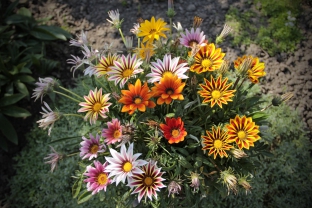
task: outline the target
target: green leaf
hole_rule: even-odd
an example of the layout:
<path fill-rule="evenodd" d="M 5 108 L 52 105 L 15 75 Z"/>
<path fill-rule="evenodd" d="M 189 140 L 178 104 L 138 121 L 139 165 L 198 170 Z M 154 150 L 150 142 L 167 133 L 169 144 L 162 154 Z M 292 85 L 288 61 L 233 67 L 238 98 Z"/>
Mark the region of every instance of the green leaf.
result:
<path fill-rule="evenodd" d="M 181 155 L 179 155 L 179 162 L 183 167 L 188 168 L 192 168 L 193 167 L 186 159 L 186 158 Z"/>
<path fill-rule="evenodd" d="M 165 115 L 167 116 L 165 117 L 169 117 L 170 118 L 175 116 L 175 113 L 169 113 Z"/>
<path fill-rule="evenodd" d="M 32 72 L 29 68 L 25 67 L 23 67 L 20 72 L 21 73 L 33 74 L 32 73 Z"/>
<path fill-rule="evenodd" d="M 90 193 L 93 193 L 86 190 L 78 197 L 78 204 L 84 203 L 85 202 L 89 200 L 90 198 L 91 200 L 92 194 Z"/>
<path fill-rule="evenodd" d="M 11 24 L 26 23 L 30 22 L 32 23 L 36 23 L 34 19 L 23 15 L 15 14 L 13 15 L 12 15 L 7 18 L 6 18 L 5 22 L 10 25 Z"/>
<path fill-rule="evenodd" d="M 50 32 L 49 33 L 56 37 L 56 38 L 66 41 L 68 37 L 69 38 L 73 37 L 71 35 L 71 34 L 59 27 L 51 25 L 52 26 L 42 25 L 38 27 L 46 30 Z"/>
<path fill-rule="evenodd" d="M 29 83 L 34 83 L 36 81 L 32 76 L 28 75 L 18 75 L 13 79 L 17 80 L 21 80 L 19 81 Z"/>
<path fill-rule="evenodd" d="M 81 189 L 83 178 L 83 174 L 81 174 L 80 178 L 75 182 L 72 188 L 72 192 L 73 198 L 76 198 L 78 196 Z"/>
<path fill-rule="evenodd" d="M 47 31 L 37 27 L 33 29 L 30 33 L 32 36 L 40 40 L 57 40 L 57 38 Z"/>
<path fill-rule="evenodd" d="M 7 106 L 9 107 L 5 107 L 2 109 L 2 113 L 9 116 L 14 117 L 27 117 L 31 115 L 30 112 L 25 109 L 15 106 Z"/>
<path fill-rule="evenodd" d="M 25 84 L 19 81 L 15 81 L 17 82 L 14 82 L 14 84 L 17 90 L 21 93 L 27 96 L 28 94 L 29 96 L 29 92 Z"/>
<path fill-rule="evenodd" d="M 3 134 L 7 139 L 8 140 L 17 145 L 18 143 L 18 139 L 17 134 L 12 124 L 11 123 L 4 115 L 0 114 L 0 129 Z"/>
<path fill-rule="evenodd" d="M 25 16 L 30 17 L 32 16 L 30 10 L 26 9 L 28 8 L 22 7 L 18 10 L 17 14 Z"/>
<path fill-rule="evenodd" d="M 15 1 L 9 5 L 9 6 L 6 10 L 3 16 L 5 17 L 11 14 L 15 8 L 19 3 L 19 0 L 17 0 Z"/>
<path fill-rule="evenodd" d="M 175 149 L 184 155 L 187 156 L 189 155 L 188 151 L 182 148 L 176 147 Z"/>
<path fill-rule="evenodd" d="M 8 96 L 4 96 L 4 97 L 0 99 L 0 107 L 8 106 L 16 103 L 27 95 L 20 93 L 17 94 L 10 95 Z"/>
<path fill-rule="evenodd" d="M 0 136 L 0 146 L 4 151 L 8 152 L 8 145 L 6 141 L 6 138 L 2 136 Z"/>

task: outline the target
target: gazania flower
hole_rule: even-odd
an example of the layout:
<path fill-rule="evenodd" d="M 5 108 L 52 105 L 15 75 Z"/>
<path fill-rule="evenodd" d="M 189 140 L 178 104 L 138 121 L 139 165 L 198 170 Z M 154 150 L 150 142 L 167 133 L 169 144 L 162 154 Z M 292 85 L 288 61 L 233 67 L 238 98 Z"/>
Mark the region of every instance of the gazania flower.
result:
<path fill-rule="evenodd" d="M 226 54 L 221 52 L 221 48 L 216 49 L 214 44 L 212 42 L 211 44 L 205 45 L 201 47 L 194 57 L 195 63 L 189 69 L 193 72 L 200 73 L 208 71 L 213 71 L 219 68 L 220 68 L 221 65 L 223 61 L 223 58 Z"/>
<path fill-rule="evenodd" d="M 95 75 L 98 77 L 100 77 L 107 74 L 108 71 L 110 71 L 112 66 L 114 66 L 114 61 L 118 61 L 119 57 L 117 54 L 113 54 L 109 53 L 108 54 L 107 56 L 102 56 L 99 62 L 96 66 Z"/>
<path fill-rule="evenodd" d="M 85 32 L 82 30 L 80 35 L 77 35 L 76 39 L 72 39 L 68 42 L 70 42 L 70 46 L 81 47 L 84 45 L 88 45 L 87 34 L 87 32 L 83 33 Z"/>
<path fill-rule="evenodd" d="M 149 41 L 151 44 L 154 40 L 154 39 L 158 40 L 160 37 L 161 36 L 165 38 L 166 38 L 166 35 L 162 32 L 170 29 L 166 27 L 166 23 L 161 19 L 158 19 L 156 22 L 154 15 L 151 19 L 151 21 L 146 20 L 142 23 L 140 25 L 140 29 L 139 27 L 140 32 L 138 33 L 138 37 L 144 37 L 143 39 L 143 43 Z"/>
<path fill-rule="evenodd" d="M 266 72 L 264 71 L 265 65 L 264 63 L 259 61 L 259 58 L 255 57 L 249 56 L 244 55 L 243 57 L 238 57 L 234 62 L 234 66 L 238 71 L 242 63 L 243 64 L 245 59 L 250 58 L 252 59 L 251 63 L 248 69 L 247 68 L 247 73 L 248 77 L 252 83 L 259 83 L 259 82 L 258 78 L 262 77 L 266 75 Z"/>
<path fill-rule="evenodd" d="M 191 172 L 191 175 L 189 177 L 191 180 L 191 184 L 190 186 L 194 188 L 193 191 L 196 192 L 199 190 L 200 183 L 200 179 L 204 179 L 203 178 L 199 176 L 201 175 L 195 172 Z"/>
<path fill-rule="evenodd" d="M 87 189 L 88 191 L 92 191 L 92 195 L 96 194 L 97 193 L 102 190 L 106 191 L 107 186 L 111 183 L 111 179 L 108 178 L 108 173 L 106 169 L 106 168 L 108 164 L 106 161 L 104 164 L 100 164 L 102 163 L 98 161 L 94 161 L 94 163 L 95 167 L 89 166 L 88 165 L 86 169 L 87 171 L 84 175 L 89 177 L 83 181 L 86 182 L 87 182 Z"/>
<path fill-rule="evenodd" d="M 180 57 L 176 57 L 172 58 L 170 54 L 166 54 L 163 59 L 163 61 L 157 58 L 157 62 L 152 62 L 151 65 L 151 71 L 153 71 L 145 76 L 148 77 L 152 77 L 147 81 L 151 83 L 158 82 L 159 82 L 161 78 L 162 78 L 167 74 L 177 75 L 179 79 L 186 79 L 189 77 L 185 75 L 185 73 L 189 68 L 186 63 L 179 63 L 179 61 Z"/>
<path fill-rule="evenodd" d="M 156 97 L 160 96 L 157 100 L 157 104 L 160 105 L 164 103 L 169 104 L 174 100 L 183 100 L 184 96 L 181 94 L 183 89 L 186 83 L 182 83 L 181 79 L 178 78 L 177 75 L 168 74 L 161 78 L 161 79 L 159 83 L 155 83 L 155 87 L 152 87 L 152 91 L 154 92 L 154 96 Z"/>
<path fill-rule="evenodd" d="M 98 91 L 96 87 L 95 91 L 90 90 L 88 96 L 84 96 L 84 98 L 86 102 L 82 102 L 78 104 L 83 107 L 78 110 L 78 112 L 87 112 L 87 113 L 84 118 L 86 120 L 90 119 L 90 125 L 95 124 L 97 120 L 99 115 L 103 118 L 107 118 L 106 113 L 110 110 L 108 109 L 111 104 L 112 103 L 106 102 L 110 99 L 109 96 L 111 94 L 106 94 L 102 95 L 102 88 Z"/>
<path fill-rule="evenodd" d="M 115 142 L 120 142 L 122 138 L 122 126 L 120 125 L 120 121 L 116 118 L 111 120 L 113 121 L 111 122 L 107 122 L 107 124 L 108 128 L 102 130 L 102 136 L 107 139 L 103 140 L 105 141 L 107 145 L 117 143 Z"/>
<path fill-rule="evenodd" d="M 205 41 L 205 36 L 203 30 L 201 33 L 200 28 L 197 28 L 195 31 L 194 28 L 191 28 L 191 31 L 185 29 L 185 34 L 181 33 L 181 38 L 179 38 L 180 42 L 180 44 L 186 47 L 188 47 L 190 48 L 195 45 L 202 45 Z"/>
<path fill-rule="evenodd" d="M 230 119 L 230 123 L 225 127 L 228 129 L 228 140 L 233 142 L 234 140 L 240 149 L 244 148 L 249 149 L 250 146 L 254 146 L 254 142 L 255 142 L 260 139 L 260 136 L 257 134 L 261 131 L 259 131 L 259 126 L 256 125 L 254 121 L 253 123 L 251 117 L 246 118 L 246 116 L 240 117 L 238 114 L 234 119 Z"/>
<path fill-rule="evenodd" d="M 57 81 L 52 78 L 48 77 L 44 78 L 39 78 L 39 82 L 37 82 L 34 84 L 38 86 L 33 90 L 32 98 L 35 98 L 35 102 L 38 98 L 41 98 L 41 103 L 44 95 L 45 96 L 53 87 L 58 85 Z"/>
<path fill-rule="evenodd" d="M 146 44 L 145 46 L 142 42 L 141 44 L 141 48 L 138 48 L 135 50 L 137 54 L 138 54 L 140 58 L 146 60 L 148 63 L 150 59 L 154 54 L 155 54 L 153 45 L 150 43 L 146 43 Z"/>
<path fill-rule="evenodd" d="M 131 31 L 130 32 L 134 34 L 135 35 L 137 35 L 139 33 L 139 29 L 140 25 L 139 23 L 134 23 L 133 28 L 129 30 Z"/>
<path fill-rule="evenodd" d="M 48 156 L 43 159 L 47 160 L 49 160 L 44 163 L 48 164 L 51 164 L 51 172 L 53 172 L 57 166 L 58 161 L 62 159 L 63 157 L 63 155 L 59 153 L 51 146 L 50 147 L 51 151 L 52 149 L 52 153 L 48 154 Z"/>
<path fill-rule="evenodd" d="M 234 95 L 233 93 L 237 90 L 228 90 L 228 89 L 232 84 L 233 83 L 227 84 L 228 78 L 226 78 L 222 80 L 222 76 L 219 76 L 216 81 L 211 75 L 211 81 L 208 81 L 208 80 L 204 78 L 204 80 L 205 84 L 199 84 L 202 89 L 203 90 L 198 91 L 199 95 L 204 98 L 203 103 L 207 103 L 210 102 L 212 108 L 216 103 L 221 108 L 222 108 L 222 104 L 228 104 L 229 101 L 233 101 L 231 99 Z"/>
<path fill-rule="evenodd" d="M 120 81 L 120 87 L 122 88 L 127 81 L 132 77 L 141 72 L 144 70 L 139 68 L 140 66 L 143 62 L 139 59 L 138 60 L 136 55 L 131 56 L 131 53 L 126 56 L 122 55 L 119 60 L 120 61 L 114 61 L 114 66 L 112 66 L 110 71 L 106 72 L 109 76 L 108 80 L 110 81 L 114 81 L 116 86 Z"/>
<path fill-rule="evenodd" d="M 128 112 L 129 114 L 133 114 L 137 109 L 142 112 L 146 112 L 146 107 L 150 108 L 154 108 L 156 105 L 154 102 L 149 100 L 153 95 L 149 90 L 147 83 L 145 83 L 142 87 L 141 81 L 137 78 L 135 85 L 129 84 L 128 86 L 129 90 L 121 90 L 122 95 L 123 94 L 121 98 L 118 102 L 123 103 L 124 105 L 121 111 L 122 112 Z"/>
<path fill-rule="evenodd" d="M 166 124 L 160 124 L 160 127 L 163 132 L 165 138 L 168 140 L 169 144 L 176 143 L 180 143 L 178 142 L 184 141 L 184 138 L 187 134 L 184 127 L 184 123 L 179 116 L 176 120 L 176 118 L 172 118 L 166 117 Z"/>
<path fill-rule="evenodd" d="M 42 107 L 42 110 L 45 112 L 40 112 L 42 115 L 42 119 L 36 122 L 39 123 L 39 127 L 45 129 L 48 127 L 49 127 L 48 132 L 48 136 L 50 136 L 50 134 L 55 122 L 61 118 L 61 114 L 57 112 L 52 111 L 48 104 L 45 102 L 43 102 L 46 108 Z"/>
<path fill-rule="evenodd" d="M 81 145 L 80 152 L 80 156 L 83 159 L 89 158 L 89 160 L 94 159 L 92 158 L 97 158 L 98 154 L 98 153 L 105 152 L 106 148 L 107 147 L 103 144 L 100 144 L 100 136 L 97 134 L 95 138 L 90 132 L 90 139 L 87 139 L 87 138 L 83 136 L 82 139 L 84 140 L 79 144 Z"/>
<path fill-rule="evenodd" d="M 162 182 L 162 181 L 166 180 L 161 177 L 164 173 L 165 172 L 159 172 L 162 170 L 156 166 L 156 162 L 150 161 L 148 164 L 142 167 L 143 173 L 137 174 L 133 174 L 131 181 L 128 185 L 132 188 L 135 187 L 135 190 L 131 193 L 134 194 L 139 193 L 138 198 L 139 203 L 143 197 L 143 196 L 148 197 L 151 201 L 153 195 L 157 200 L 157 195 L 156 191 L 161 191 L 158 189 L 166 187 Z"/>
<path fill-rule="evenodd" d="M 228 190 L 228 194 L 231 192 L 229 191 L 233 191 L 234 194 L 237 194 L 238 190 L 237 189 L 237 178 L 234 174 L 234 170 L 230 167 L 228 169 L 221 172 L 220 175 L 219 181 L 223 182 L 221 183 L 227 186 Z"/>
<path fill-rule="evenodd" d="M 228 155 L 225 150 L 229 150 L 234 147 L 228 143 L 232 142 L 227 138 L 227 132 L 222 129 L 221 128 L 220 126 L 216 127 L 213 126 L 211 132 L 207 131 L 206 132 L 207 136 L 202 136 L 203 140 L 203 146 L 202 150 L 209 150 L 208 155 L 209 157 L 212 153 L 214 156 L 214 158 L 215 160 L 218 154 L 222 159 L 225 155 L 225 157 L 228 157 Z"/>
<path fill-rule="evenodd" d="M 110 10 L 108 13 L 108 14 L 111 19 L 112 20 L 107 19 L 108 23 L 109 22 L 118 29 L 121 27 L 122 21 L 119 16 L 120 16 L 119 10 L 117 9 L 118 10 L 113 11 L 115 10 Z"/>
<path fill-rule="evenodd" d="M 182 189 L 180 183 L 182 182 L 179 180 L 176 181 L 174 180 L 170 182 L 168 186 L 168 192 L 169 192 L 168 196 L 169 198 L 170 194 L 174 197 L 175 194 L 179 194 L 180 193 Z"/>
<path fill-rule="evenodd" d="M 144 172 L 138 167 L 145 165 L 148 162 L 144 160 L 137 160 L 137 158 L 142 154 L 140 153 L 133 154 L 133 143 L 131 143 L 127 152 L 125 145 L 121 145 L 121 151 L 120 153 L 115 150 L 111 148 L 110 147 L 110 152 L 112 156 L 113 157 L 105 157 L 105 158 L 109 163 L 109 164 L 106 168 L 107 171 L 110 172 L 109 177 L 110 178 L 114 176 L 113 180 L 112 178 L 112 183 L 116 181 L 116 186 L 122 181 L 124 184 L 126 179 L 129 181 L 129 177 L 133 177 L 133 174 L 139 174 Z"/>

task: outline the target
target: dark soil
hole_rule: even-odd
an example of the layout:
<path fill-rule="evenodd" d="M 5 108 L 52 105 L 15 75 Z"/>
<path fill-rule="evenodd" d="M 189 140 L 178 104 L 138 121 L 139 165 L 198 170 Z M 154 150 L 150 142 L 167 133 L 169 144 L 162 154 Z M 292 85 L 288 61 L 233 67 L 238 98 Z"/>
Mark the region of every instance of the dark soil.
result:
<path fill-rule="evenodd" d="M 24 5 L 30 9 L 36 18 L 44 18 L 48 16 L 52 17 L 48 24 L 61 26 L 70 31 L 74 36 L 78 34 L 83 30 L 87 32 L 89 41 L 91 42 L 94 48 L 101 49 L 105 43 L 113 43 L 114 47 L 123 48 L 119 33 L 105 20 L 108 18 L 107 11 L 119 9 L 120 16 L 124 19 L 122 27 L 125 36 L 131 36 L 130 30 L 137 21 L 138 18 L 149 19 L 153 16 L 157 18 L 163 18 L 169 23 L 166 15 L 167 7 L 167 1 L 145 0 L 54 0 L 24 0 Z M 287 91 L 294 92 L 294 97 L 287 102 L 294 109 L 298 110 L 305 124 L 308 132 L 312 131 L 312 40 L 312 7 L 304 3 L 302 13 L 299 19 L 299 25 L 304 38 L 297 46 L 296 51 L 289 53 L 281 53 L 271 57 L 257 45 L 244 46 L 233 48 L 226 42 L 221 46 L 223 51 L 225 51 L 227 59 L 233 61 L 239 56 L 246 54 L 257 56 L 266 64 L 266 77 L 262 79 L 261 86 L 263 93 L 268 94 L 280 95 Z M 237 7 L 240 12 L 245 12 L 254 7 L 246 0 L 175 0 L 174 6 L 177 13 L 173 20 L 176 24 L 177 20 L 186 28 L 191 26 L 195 15 L 204 19 L 201 28 L 207 37 L 213 39 L 221 32 L 225 19 L 225 15 L 231 6 Z M 14 120 L 21 143 L 19 146 L 12 146 L 9 153 L 0 152 L 0 162 L 1 166 L 0 181 L 0 202 L 9 191 L 8 184 L 10 176 L 14 174 L 12 167 L 12 157 L 19 152 L 25 143 L 25 135 L 34 124 L 39 115 L 40 107 L 38 100 L 34 105 L 33 100 L 25 103 L 28 108 L 34 115 L 26 119 Z M 58 42 L 49 47 L 47 56 L 55 60 L 60 61 L 60 66 L 52 75 L 60 80 L 66 86 L 70 86 L 74 84 L 74 80 L 69 66 L 66 62 L 70 55 L 78 53 L 74 47 L 69 47 L 69 42 Z"/>

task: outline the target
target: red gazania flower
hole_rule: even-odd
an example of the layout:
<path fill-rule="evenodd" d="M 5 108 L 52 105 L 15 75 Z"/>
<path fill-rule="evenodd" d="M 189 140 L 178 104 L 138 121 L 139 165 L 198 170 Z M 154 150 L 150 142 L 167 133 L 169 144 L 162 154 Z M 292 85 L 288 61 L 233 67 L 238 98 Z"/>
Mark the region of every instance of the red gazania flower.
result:
<path fill-rule="evenodd" d="M 170 74 L 166 74 L 165 76 L 161 78 L 159 83 L 155 83 L 155 86 L 151 88 L 153 92 L 155 97 L 159 97 L 157 100 L 157 104 L 160 105 L 164 103 L 169 104 L 174 100 L 184 100 L 184 96 L 181 94 L 183 89 L 185 85 L 177 75 Z"/>
<path fill-rule="evenodd" d="M 166 124 L 160 124 L 160 127 L 163 132 L 164 136 L 168 141 L 170 144 L 174 143 L 178 143 L 185 140 L 184 139 L 184 138 L 187 134 L 184 127 L 184 123 L 179 116 L 176 120 L 176 118 L 172 118 L 166 117 Z"/>
<path fill-rule="evenodd" d="M 146 82 L 142 87 L 141 81 L 137 78 L 135 85 L 131 84 L 128 85 L 129 90 L 121 90 L 122 96 L 120 100 L 117 102 L 123 103 L 124 105 L 121 111 L 122 112 L 128 112 L 130 115 L 134 113 L 137 109 L 142 112 L 146 112 L 146 107 L 150 108 L 154 108 L 156 105 L 154 102 L 149 100 L 153 95 L 153 93 L 149 91 L 149 89 Z"/>

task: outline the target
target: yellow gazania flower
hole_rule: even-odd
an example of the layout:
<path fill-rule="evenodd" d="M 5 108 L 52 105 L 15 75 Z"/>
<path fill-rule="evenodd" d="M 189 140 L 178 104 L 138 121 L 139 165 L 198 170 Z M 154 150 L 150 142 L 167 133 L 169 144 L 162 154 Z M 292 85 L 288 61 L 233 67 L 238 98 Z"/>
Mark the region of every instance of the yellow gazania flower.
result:
<path fill-rule="evenodd" d="M 265 63 L 259 61 L 259 58 L 245 55 L 242 57 L 238 57 L 234 62 L 234 66 L 236 70 L 239 70 L 245 59 L 249 58 L 252 60 L 250 65 L 248 69 L 245 71 L 247 71 L 247 75 L 251 82 L 254 83 L 259 83 L 259 82 L 258 78 L 262 77 L 266 75 L 266 72 L 264 71 L 265 65 Z"/>
<path fill-rule="evenodd" d="M 223 62 L 223 58 L 226 54 L 221 52 L 221 48 L 216 49 L 215 45 L 212 43 L 202 46 L 199 50 L 194 57 L 195 63 L 190 67 L 190 71 L 198 73 L 198 74 L 204 72 L 209 71 L 213 71 L 219 68 Z M 191 55 L 191 52 L 189 52 L 189 55 Z"/>
<path fill-rule="evenodd" d="M 261 131 L 259 131 L 259 126 L 255 125 L 255 122 L 252 122 L 252 118 L 250 117 L 246 118 L 246 116 L 240 117 L 237 114 L 234 119 L 230 119 L 230 123 L 225 127 L 228 129 L 228 140 L 232 142 L 234 142 L 235 141 L 239 148 L 240 149 L 244 148 L 249 149 L 250 146 L 254 146 L 254 142 L 255 142 L 260 139 L 260 136 L 257 134 Z"/>
<path fill-rule="evenodd" d="M 211 75 L 211 79 L 210 83 L 207 79 L 204 78 L 205 84 L 199 84 L 202 89 L 203 90 L 198 91 L 199 95 L 204 98 L 203 103 L 206 103 L 211 102 L 211 107 L 213 107 L 216 103 L 221 108 L 222 108 L 222 104 L 228 104 L 227 101 L 232 101 L 231 99 L 234 95 L 233 93 L 237 90 L 228 90 L 228 89 L 232 84 L 233 83 L 227 84 L 228 78 L 223 79 L 222 81 L 222 76 L 219 76 L 216 81 Z"/>
<path fill-rule="evenodd" d="M 142 42 L 141 44 L 141 48 L 137 48 L 135 51 L 139 56 L 142 59 L 147 61 L 147 63 L 154 54 L 155 54 L 154 49 L 152 44 L 148 42 L 148 44 L 147 42 L 145 46 Z"/>
<path fill-rule="evenodd" d="M 118 61 L 119 57 L 117 54 L 113 54 L 113 56 L 110 52 L 107 56 L 102 56 L 99 62 L 96 66 L 95 69 L 96 67 L 95 73 L 97 77 L 100 77 L 107 74 L 108 71 L 110 71 L 112 66 L 114 66 L 114 61 Z"/>
<path fill-rule="evenodd" d="M 208 155 L 209 157 L 212 153 L 214 155 L 214 159 L 216 159 L 216 155 L 217 157 L 218 153 L 221 158 L 225 157 L 223 156 L 228 157 L 228 153 L 227 155 L 226 150 L 229 150 L 234 147 L 228 143 L 230 143 L 229 139 L 228 141 L 227 132 L 220 128 L 222 127 L 220 126 L 216 127 L 212 127 L 212 132 L 206 131 L 207 136 L 202 136 L 203 140 L 203 146 L 202 150 L 209 150 Z"/>
<path fill-rule="evenodd" d="M 89 117 L 90 123 L 91 125 L 96 123 L 98 116 L 105 118 L 107 117 L 106 113 L 109 112 L 109 107 L 112 103 L 106 102 L 110 99 L 109 96 L 111 94 L 102 94 L 102 89 L 101 87 L 98 91 L 97 88 L 94 91 L 90 90 L 88 96 L 84 96 L 84 98 L 86 102 L 82 102 L 78 104 L 83 107 L 78 110 L 78 112 L 87 112 L 87 113 L 84 118 L 87 121 Z"/>
<path fill-rule="evenodd" d="M 162 19 L 158 19 L 156 22 L 154 15 L 151 19 L 151 21 L 146 20 L 142 23 L 140 25 L 138 36 L 139 37 L 144 37 L 143 39 L 143 43 L 149 41 L 151 44 L 154 40 L 154 39 L 158 40 L 160 37 L 161 36 L 165 38 L 166 38 L 166 35 L 162 32 L 170 29 L 166 27 L 165 28 L 166 24 Z"/>

